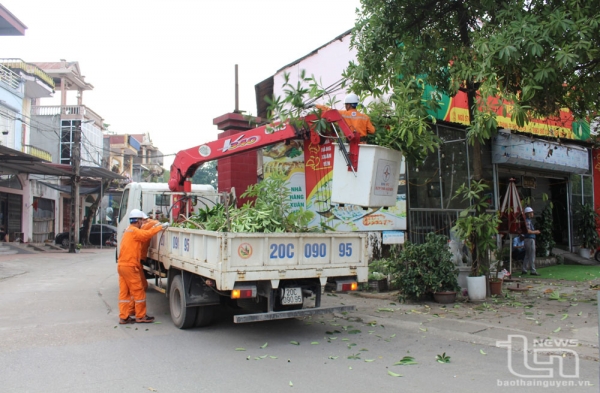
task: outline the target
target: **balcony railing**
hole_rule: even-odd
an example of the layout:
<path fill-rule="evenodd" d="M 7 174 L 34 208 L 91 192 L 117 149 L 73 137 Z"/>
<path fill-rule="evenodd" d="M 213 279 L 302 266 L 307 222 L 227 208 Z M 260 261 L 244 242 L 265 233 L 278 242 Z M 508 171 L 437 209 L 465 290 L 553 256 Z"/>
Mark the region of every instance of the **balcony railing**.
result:
<path fill-rule="evenodd" d="M 0 64 L 12 69 L 21 69 L 26 73 L 33 76 L 37 77 L 43 81 L 47 84 L 53 89 L 55 89 L 55 84 L 53 79 L 47 74 L 42 70 L 36 66 L 25 62 L 21 59 L 15 58 L 5 58 L 0 60 Z"/>
<path fill-rule="evenodd" d="M 22 152 L 42 159 L 48 161 L 52 162 L 52 154 L 44 150 L 35 147 L 30 145 L 23 145 L 22 148 Z"/>
<path fill-rule="evenodd" d="M 79 115 L 87 119 L 94 120 L 95 124 L 101 128 L 103 128 L 103 119 L 97 114 L 92 110 L 83 105 L 68 105 L 62 106 L 59 105 L 55 106 L 31 106 L 32 115 L 43 116 L 66 115 Z"/>
<path fill-rule="evenodd" d="M 15 90 L 19 90 L 20 80 L 21 82 L 21 77 L 17 74 L 8 68 L 1 64 L 0 65 L 0 80 L 5 83 L 11 88 Z"/>

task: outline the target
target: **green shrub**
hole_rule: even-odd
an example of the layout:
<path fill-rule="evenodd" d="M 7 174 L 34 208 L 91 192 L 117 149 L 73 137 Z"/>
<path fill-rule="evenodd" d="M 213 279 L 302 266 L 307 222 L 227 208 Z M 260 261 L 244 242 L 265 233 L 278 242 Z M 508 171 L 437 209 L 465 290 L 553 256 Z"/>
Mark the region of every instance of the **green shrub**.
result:
<path fill-rule="evenodd" d="M 420 300 L 436 292 L 445 291 L 457 291 L 459 288 L 457 280 L 457 268 L 452 259 L 452 254 L 448 248 L 448 237 L 430 232 L 426 237 L 426 242 L 422 244 L 417 244 L 406 242 L 403 249 L 395 251 L 390 259 L 389 269 L 392 276 L 392 283 L 397 286 L 401 293 L 400 296 L 401 300 L 405 299 Z"/>

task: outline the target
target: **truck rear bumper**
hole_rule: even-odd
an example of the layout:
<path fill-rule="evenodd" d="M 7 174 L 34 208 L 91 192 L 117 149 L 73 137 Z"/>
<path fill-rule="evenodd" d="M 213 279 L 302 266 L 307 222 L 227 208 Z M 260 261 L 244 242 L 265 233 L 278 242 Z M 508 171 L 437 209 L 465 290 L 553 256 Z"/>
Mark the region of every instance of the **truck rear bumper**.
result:
<path fill-rule="evenodd" d="M 294 310 L 273 312 L 237 315 L 234 316 L 234 323 L 243 323 L 282 319 L 286 319 L 313 315 L 328 314 L 338 312 L 354 311 L 356 306 L 338 306 L 336 307 L 310 308 L 299 310 Z"/>

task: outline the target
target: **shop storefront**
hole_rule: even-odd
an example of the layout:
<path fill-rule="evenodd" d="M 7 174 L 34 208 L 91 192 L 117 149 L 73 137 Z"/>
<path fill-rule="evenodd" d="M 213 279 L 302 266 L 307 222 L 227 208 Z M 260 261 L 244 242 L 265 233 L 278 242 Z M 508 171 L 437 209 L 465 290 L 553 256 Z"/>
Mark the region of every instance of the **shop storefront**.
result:
<path fill-rule="evenodd" d="M 500 132 L 492 141 L 492 161 L 496 168 L 496 200 L 499 201 L 505 194 L 509 179 L 514 178 L 519 194 L 524 205 L 532 207 L 537 216 L 546 208 L 552 211 L 554 240 L 557 247 L 570 251 L 578 243 L 573 234 L 573 207 L 583 203 L 593 203 L 592 178 L 590 172 L 590 154 L 587 148 L 579 146 L 560 143 L 507 132 Z"/>

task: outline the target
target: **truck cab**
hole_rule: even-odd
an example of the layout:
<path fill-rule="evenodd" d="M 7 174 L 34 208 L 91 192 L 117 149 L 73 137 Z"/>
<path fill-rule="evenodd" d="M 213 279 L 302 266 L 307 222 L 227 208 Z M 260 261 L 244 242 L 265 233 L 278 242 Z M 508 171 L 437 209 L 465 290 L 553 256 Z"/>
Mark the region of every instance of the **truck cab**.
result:
<path fill-rule="evenodd" d="M 174 192 L 170 190 L 167 183 L 156 183 L 134 182 L 128 184 L 123 192 L 119 214 L 117 218 L 118 238 L 119 240 L 129 225 L 129 212 L 133 209 L 139 209 L 146 213 L 151 218 L 171 222 L 175 221 L 178 217 L 172 217 L 173 207 L 178 204 L 184 204 L 188 210 L 188 214 L 194 214 L 199 210 L 207 207 L 211 207 L 218 203 L 220 197 L 216 190 L 211 185 L 192 185 L 192 192 Z M 117 257 L 121 245 L 117 243 Z"/>

